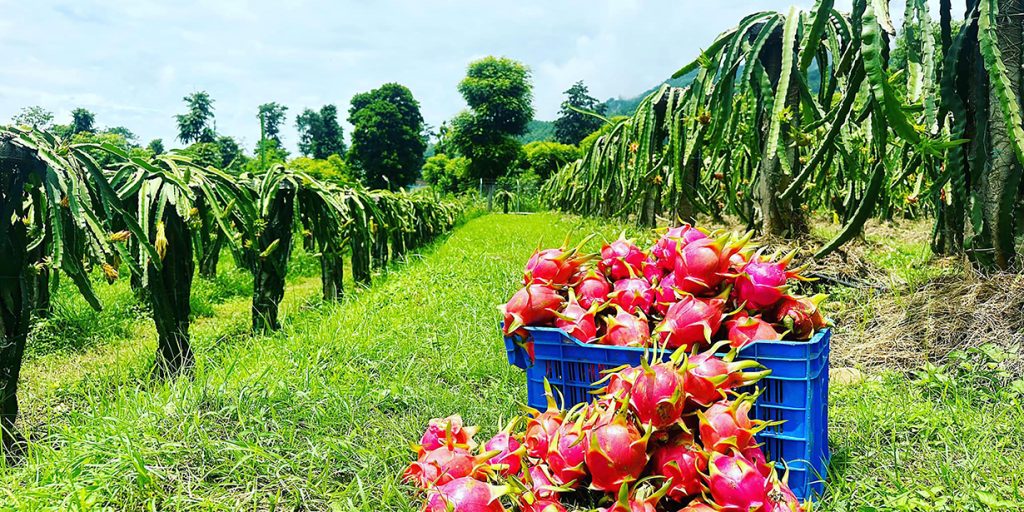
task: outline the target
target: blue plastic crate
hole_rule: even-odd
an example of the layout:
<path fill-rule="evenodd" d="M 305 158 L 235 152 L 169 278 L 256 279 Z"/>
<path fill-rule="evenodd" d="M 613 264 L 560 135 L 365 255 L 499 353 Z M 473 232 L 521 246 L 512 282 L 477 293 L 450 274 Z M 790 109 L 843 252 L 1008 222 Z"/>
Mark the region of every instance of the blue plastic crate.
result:
<path fill-rule="evenodd" d="M 828 448 L 828 398 L 829 362 L 831 330 L 822 330 L 809 341 L 759 341 L 742 348 L 737 359 L 753 359 L 773 372 L 756 384 L 763 391 L 750 412 L 753 418 L 784 423 L 764 430 L 756 436 L 770 460 L 783 460 L 790 469 L 789 484 L 799 499 L 812 499 L 821 495 L 830 454 Z M 504 338 L 509 363 L 527 371 L 528 405 L 543 411 L 547 404 L 544 392 L 545 379 L 563 395 L 565 408 L 590 400 L 594 397 L 590 392 L 597 388 L 593 383 L 603 377 L 602 371 L 625 364 L 638 365 L 645 352 L 642 348 L 620 347 L 584 344 L 559 329 L 547 327 L 528 327 L 526 340 L 512 335 Z M 525 343 L 532 343 L 534 353 L 532 363 Z"/>

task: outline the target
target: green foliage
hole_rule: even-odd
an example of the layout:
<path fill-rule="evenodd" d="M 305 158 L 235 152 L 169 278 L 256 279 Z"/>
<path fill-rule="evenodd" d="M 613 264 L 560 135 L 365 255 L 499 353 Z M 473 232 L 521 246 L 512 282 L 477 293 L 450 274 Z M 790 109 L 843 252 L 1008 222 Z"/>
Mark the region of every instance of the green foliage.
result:
<path fill-rule="evenodd" d="M 627 116 L 615 116 L 610 118 L 608 123 L 605 123 L 581 140 L 579 144 L 579 151 L 581 155 L 589 153 L 594 145 L 600 137 L 609 133 L 615 126 L 628 118 Z"/>
<path fill-rule="evenodd" d="M 452 120 L 451 145 L 462 155 L 470 159 L 470 175 L 474 178 L 494 179 L 507 173 L 519 155 L 519 141 L 515 138 L 525 133 L 529 122 L 533 118 L 532 97 L 532 87 L 529 69 L 522 64 L 507 58 L 487 57 L 470 63 L 466 76 L 457 87 L 471 109 L 461 113 Z"/>
<path fill-rule="evenodd" d="M 587 87 L 582 81 L 578 81 L 574 85 L 564 92 L 566 99 L 561 106 L 558 119 L 554 120 L 555 136 L 557 141 L 564 144 L 577 145 L 589 134 L 601 127 L 604 122 L 601 118 L 582 112 L 587 112 L 603 116 L 606 111 L 606 106 L 590 95 Z"/>
<path fill-rule="evenodd" d="M 296 117 L 296 126 L 299 133 L 299 141 L 298 145 L 301 155 L 315 159 L 325 159 L 332 155 L 345 156 L 345 146 L 342 128 L 337 119 L 337 107 L 333 105 L 325 105 L 318 111 L 306 109 Z"/>
<path fill-rule="evenodd" d="M 207 92 L 199 91 L 183 98 L 188 110 L 185 114 L 180 114 L 175 116 L 178 126 L 178 139 L 183 143 L 187 144 L 195 142 L 213 143 L 216 135 L 212 126 L 213 116 L 213 101 Z"/>
<path fill-rule="evenodd" d="M 474 187 L 472 181 L 468 176 L 469 160 L 463 157 L 450 157 L 444 154 L 437 154 L 427 159 L 422 168 L 422 179 L 436 190 L 443 193 L 458 193 Z"/>
<path fill-rule="evenodd" d="M 72 117 L 71 130 L 72 134 L 77 134 L 83 132 L 94 132 L 95 114 L 84 108 L 75 108 L 72 112 Z"/>
<path fill-rule="evenodd" d="M 165 150 L 162 139 L 158 138 L 150 141 L 147 147 L 154 155 L 164 154 Z"/>
<path fill-rule="evenodd" d="M 54 117 L 53 113 L 39 106 L 31 106 L 22 108 L 19 113 L 13 116 L 11 120 L 13 125 L 21 126 L 25 126 L 42 130 L 47 129 L 53 121 Z"/>
<path fill-rule="evenodd" d="M 531 142 L 540 141 L 555 141 L 555 130 L 554 123 L 550 121 L 531 120 L 527 126 L 527 132 L 518 138 L 519 142 L 523 144 L 527 144 Z"/>
<path fill-rule="evenodd" d="M 393 190 L 403 188 L 413 183 L 422 164 L 426 144 L 423 119 L 417 102 L 408 88 L 396 83 L 388 83 L 379 88 L 353 97 L 349 114 L 349 122 L 353 125 L 352 144 L 348 154 L 348 161 L 360 174 L 368 187 Z"/>
<path fill-rule="evenodd" d="M 271 103 L 261 104 L 258 108 L 258 117 L 259 118 L 263 136 L 268 139 L 274 140 L 279 146 L 281 145 L 280 132 L 281 127 L 286 118 L 287 107 L 272 101 Z"/>
<path fill-rule="evenodd" d="M 552 142 L 532 142 L 522 147 L 525 162 L 530 169 L 543 180 L 548 178 L 563 166 L 580 158 L 580 150 L 576 146 Z"/>
<path fill-rule="evenodd" d="M 321 181 L 331 183 L 338 185 L 353 185 L 358 183 L 358 181 L 343 158 L 338 155 L 331 155 L 326 159 L 316 159 L 305 157 L 299 157 L 288 161 L 287 167 L 303 172 Z"/>

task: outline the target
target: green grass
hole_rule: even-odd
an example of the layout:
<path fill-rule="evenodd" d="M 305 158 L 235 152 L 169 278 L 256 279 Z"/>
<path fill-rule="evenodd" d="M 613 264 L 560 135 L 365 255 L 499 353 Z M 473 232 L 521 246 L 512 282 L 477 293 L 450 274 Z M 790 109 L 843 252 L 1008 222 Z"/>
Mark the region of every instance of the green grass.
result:
<path fill-rule="evenodd" d="M 599 232 L 604 239 L 617 238 L 620 226 L 548 214 L 524 216 L 489 215 L 470 221 L 448 238 L 377 279 L 375 285 L 334 306 L 319 303 L 319 278 L 301 273 L 291 278 L 284 308 L 285 331 L 273 336 L 249 337 L 247 293 L 208 293 L 210 315 L 197 319 L 194 332 L 198 361 L 194 377 L 155 383 L 147 377 L 153 349 L 152 330 L 144 319 L 133 318 L 111 340 L 94 342 L 75 351 L 59 351 L 34 357 L 26 366 L 25 429 L 34 442 L 22 467 L 0 469 L 0 509 L 49 510 L 416 510 L 419 505 L 399 475 L 412 456 L 408 448 L 431 418 L 458 413 L 490 435 L 526 401 L 523 373 L 507 364 L 497 331 L 498 305 L 515 290 L 524 262 L 538 245 L 559 245 L 568 233 Z M 1020 394 L 973 377 L 979 373 L 945 369 L 919 381 L 890 372 L 850 386 L 834 386 L 831 395 L 832 446 L 837 456 L 830 494 L 818 510 L 982 510 L 1002 499 L 1007 511 L 1024 507 L 1016 447 L 1024 446 L 1024 421 Z M 114 303 L 131 303 L 131 294 L 114 296 Z M 99 315 L 125 315 L 118 305 Z"/>

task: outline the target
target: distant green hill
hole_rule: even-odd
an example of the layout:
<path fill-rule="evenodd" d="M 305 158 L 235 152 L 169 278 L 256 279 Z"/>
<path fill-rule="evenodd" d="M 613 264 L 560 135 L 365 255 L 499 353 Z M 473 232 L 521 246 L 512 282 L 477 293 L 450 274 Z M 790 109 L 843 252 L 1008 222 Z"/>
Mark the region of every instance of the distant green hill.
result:
<path fill-rule="evenodd" d="M 555 137 L 555 130 L 553 121 L 534 120 L 529 122 L 527 133 L 520 137 L 519 139 L 522 144 L 526 144 L 530 142 L 539 141 L 553 141 Z"/>

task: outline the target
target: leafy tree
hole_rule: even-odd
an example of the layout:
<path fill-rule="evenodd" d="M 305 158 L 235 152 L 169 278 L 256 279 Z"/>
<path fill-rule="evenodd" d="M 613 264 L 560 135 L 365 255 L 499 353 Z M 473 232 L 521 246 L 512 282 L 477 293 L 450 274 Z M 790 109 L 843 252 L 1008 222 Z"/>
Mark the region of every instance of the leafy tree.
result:
<path fill-rule="evenodd" d="M 408 89 L 400 84 L 388 83 L 377 89 L 354 96 L 351 102 L 349 121 L 353 126 L 352 145 L 348 155 L 350 163 L 360 170 L 370 188 L 390 189 L 402 188 L 414 182 L 421 166 L 426 145 L 423 135 L 424 126 L 418 103 Z"/>
<path fill-rule="evenodd" d="M 221 169 L 238 171 L 248 160 L 241 147 L 233 137 L 227 136 L 217 136 L 216 143 L 220 156 L 220 163 L 214 166 Z"/>
<path fill-rule="evenodd" d="M 72 119 L 71 130 L 72 134 L 77 134 L 83 132 L 91 132 L 95 131 L 94 122 L 95 124 L 95 114 L 84 108 L 77 108 L 72 111 Z"/>
<path fill-rule="evenodd" d="M 316 159 L 305 157 L 299 157 L 289 161 L 287 166 L 292 169 L 303 172 L 323 182 L 337 184 L 352 184 L 358 181 L 354 176 L 344 159 L 338 155 L 334 154 L 325 159 Z"/>
<path fill-rule="evenodd" d="M 12 123 L 16 125 L 23 125 L 42 130 L 48 128 L 51 124 L 54 118 L 53 113 L 39 106 L 29 106 L 21 109 L 18 114 L 12 117 Z"/>
<path fill-rule="evenodd" d="M 561 105 L 558 119 L 554 120 L 555 137 L 557 141 L 565 144 L 578 145 L 580 141 L 603 124 L 602 120 L 592 115 L 581 113 L 573 108 L 602 115 L 606 112 L 606 106 L 595 98 L 589 95 L 589 90 L 581 80 L 565 91 L 566 99 Z"/>
<path fill-rule="evenodd" d="M 422 168 L 422 179 L 433 187 L 437 191 L 445 193 L 458 193 L 469 188 L 473 185 L 468 177 L 468 159 L 461 157 L 450 157 L 442 152 L 427 159 Z"/>
<path fill-rule="evenodd" d="M 164 153 L 165 149 L 161 138 L 151 140 L 147 146 L 147 148 L 155 155 L 159 155 Z"/>
<path fill-rule="evenodd" d="M 287 107 L 275 102 L 259 105 L 258 117 L 261 123 L 262 134 L 265 138 L 273 140 L 277 142 L 279 146 L 281 145 L 280 132 L 281 127 L 286 118 Z"/>
<path fill-rule="evenodd" d="M 127 145 L 134 147 L 138 146 L 138 136 L 133 132 L 127 128 L 122 126 L 114 126 L 102 131 L 106 133 L 119 136 L 123 138 Z"/>
<path fill-rule="evenodd" d="M 193 162 L 200 166 L 220 168 L 223 164 L 223 156 L 219 146 L 213 142 L 196 142 L 179 151 L 181 155 L 186 156 Z"/>
<path fill-rule="evenodd" d="M 207 92 L 199 91 L 183 98 L 188 108 L 188 113 L 176 115 L 179 133 L 178 138 L 182 143 L 205 142 L 213 142 L 216 136 L 215 131 L 211 126 L 213 118 L 213 101 Z"/>
<path fill-rule="evenodd" d="M 504 175 L 518 156 L 520 143 L 515 138 L 525 133 L 533 116 L 532 99 L 532 87 L 529 69 L 521 63 L 505 58 L 487 57 L 470 63 L 466 77 L 460 82 L 458 89 L 471 109 L 458 115 L 452 122 L 452 144 L 460 154 L 470 159 L 470 175 L 475 178 L 494 178 Z"/>
<path fill-rule="evenodd" d="M 523 155 L 528 167 L 534 171 L 542 179 L 546 179 L 566 164 L 576 160 L 581 156 L 579 149 L 575 146 L 553 142 L 544 142 L 539 141 L 526 144 L 523 148 Z"/>
<path fill-rule="evenodd" d="M 296 124 L 299 134 L 299 149 L 303 156 L 318 159 L 325 159 L 334 154 L 341 156 L 345 155 L 345 147 L 342 128 L 337 119 L 337 107 L 333 105 L 325 105 L 318 111 L 306 109 L 296 117 Z"/>

